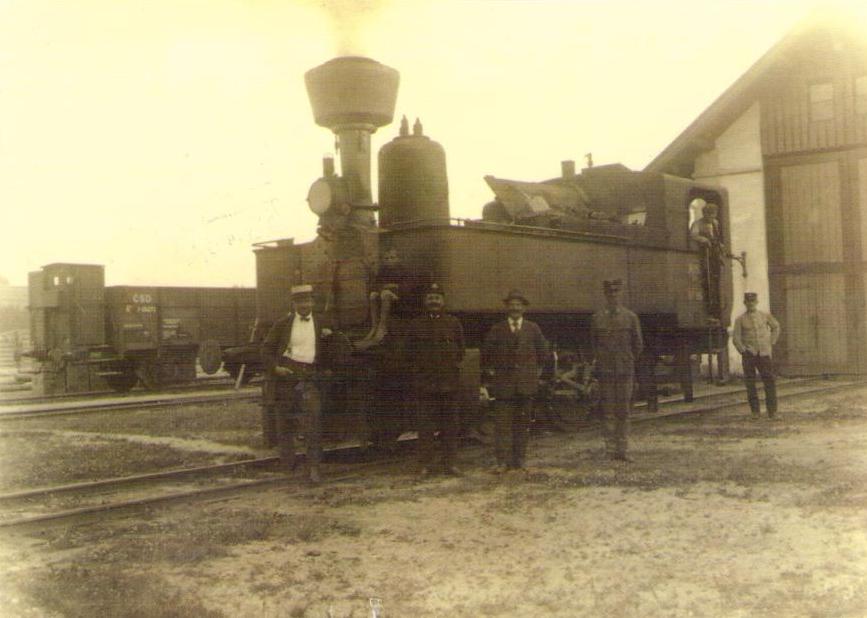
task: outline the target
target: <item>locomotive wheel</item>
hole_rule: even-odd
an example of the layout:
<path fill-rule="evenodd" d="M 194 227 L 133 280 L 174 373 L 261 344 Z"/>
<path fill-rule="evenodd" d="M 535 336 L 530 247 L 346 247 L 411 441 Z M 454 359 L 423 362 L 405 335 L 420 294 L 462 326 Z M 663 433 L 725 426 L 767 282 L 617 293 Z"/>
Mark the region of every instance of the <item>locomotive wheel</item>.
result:
<path fill-rule="evenodd" d="M 139 379 L 132 364 L 125 364 L 115 368 L 118 373 L 105 376 L 106 382 L 111 389 L 119 393 L 124 393 L 128 392 L 137 384 Z"/>

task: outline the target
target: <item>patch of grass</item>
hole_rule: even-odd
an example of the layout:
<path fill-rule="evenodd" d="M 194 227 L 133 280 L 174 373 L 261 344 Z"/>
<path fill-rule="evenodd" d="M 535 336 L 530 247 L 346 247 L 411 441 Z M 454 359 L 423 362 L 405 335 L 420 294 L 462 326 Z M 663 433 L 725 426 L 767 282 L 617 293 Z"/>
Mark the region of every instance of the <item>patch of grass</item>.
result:
<path fill-rule="evenodd" d="M 191 616 L 206 618 L 222 618 L 224 613 L 206 608 L 197 599 L 180 592 L 172 590 L 164 579 L 158 575 L 139 571 L 133 573 L 118 569 L 114 566 L 96 563 L 85 563 L 60 567 L 50 567 L 30 574 L 26 582 L 20 582 L 19 586 L 40 608 L 68 618 L 104 616 L 123 616 L 129 618 L 185 618 Z"/>
<path fill-rule="evenodd" d="M 170 524 L 154 524 L 138 527 L 134 533 L 128 533 L 123 545 L 97 549 L 93 553 L 95 558 L 106 563 L 149 563 L 166 562 L 172 564 L 192 564 L 229 555 L 233 546 L 258 541 L 278 541 L 284 543 L 314 542 L 333 536 L 358 537 L 362 529 L 354 523 L 331 517 L 308 514 L 292 515 L 276 512 L 262 512 L 251 509 L 233 509 L 217 512 L 190 520 L 177 521 Z M 78 543 L 88 543 L 87 538 L 81 538 Z"/>
<path fill-rule="evenodd" d="M 23 434 L 0 433 L 0 491 L 10 491 L 16 489 L 66 483 L 148 472 L 177 467 L 208 464 L 214 459 L 213 455 L 180 451 L 170 446 L 139 444 L 120 439 L 90 439 L 83 437 L 64 438 L 60 436 L 37 433 Z"/>

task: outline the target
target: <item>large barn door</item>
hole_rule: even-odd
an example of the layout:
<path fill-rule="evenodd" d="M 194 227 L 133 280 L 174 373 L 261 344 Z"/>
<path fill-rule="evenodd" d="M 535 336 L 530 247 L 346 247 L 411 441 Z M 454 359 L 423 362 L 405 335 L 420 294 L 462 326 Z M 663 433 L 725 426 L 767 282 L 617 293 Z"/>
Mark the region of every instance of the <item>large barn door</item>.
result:
<path fill-rule="evenodd" d="M 783 323 L 787 350 L 787 366 L 789 374 L 844 373 L 850 371 L 847 367 L 847 344 L 845 290 L 845 280 L 843 274 L 806 274 L 802 275 L 788 275 L 784 277 L 785 302 L 786 310 Z"/>
<path fill-rule="evenodd" d="M 787 370 L 792 373 L 847 372 L 848 345 L 847 340 L 846 280 L 840 269 L 844 260 L 843 233 L 841 219 L 841 160 L 835 159 L 781 167 L 780 172 L 781 258 L 786 274 L 781 276 L 785 307 L 783 318 Z"/>
<path fill-rule="evenodd" d="M 783 167 L 781 171 L 783 234 L 783 256 L 785 265 L 825 262 L 839 262 L 843 260 L 841 217 L 840 182 L 840 161 L 834 160 L 825 162 Z"/>

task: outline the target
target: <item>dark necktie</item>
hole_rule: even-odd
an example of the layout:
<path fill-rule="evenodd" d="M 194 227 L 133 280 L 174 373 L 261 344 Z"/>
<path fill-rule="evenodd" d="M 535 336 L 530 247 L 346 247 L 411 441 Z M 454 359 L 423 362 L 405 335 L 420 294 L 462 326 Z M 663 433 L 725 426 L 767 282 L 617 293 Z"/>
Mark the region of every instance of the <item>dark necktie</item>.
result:
<path fill-rule="evenodd" d="M 306 322 L 310 321 L 310 316 L 301 316 L 301 321 Z"/>

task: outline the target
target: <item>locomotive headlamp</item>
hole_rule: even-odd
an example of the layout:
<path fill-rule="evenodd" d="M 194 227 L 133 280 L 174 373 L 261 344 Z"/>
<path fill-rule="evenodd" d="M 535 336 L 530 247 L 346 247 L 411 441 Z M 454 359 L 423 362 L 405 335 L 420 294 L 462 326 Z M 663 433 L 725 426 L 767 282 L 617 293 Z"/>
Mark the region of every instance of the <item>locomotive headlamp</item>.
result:
<path fill-rule="evenodd" d="M 347 191 L 343 179 L 337 176 L 327 176 L 318 179 L 312 184 L 309 190 L 307 199 L 309 207 L 313 213 L 321 217 L 327 213 L 337 211 L 345 214 L 344 210 L 348 208 Z"/>
<path fill-rule="evenodd" d="M 327 179 L 325 178 L 319 178 L 311 186 L 309 190 L 307 199 L 309 207 L 314 214 L 321 216 L 327 212 L 331 207 L 333 203 L 334 193 Z"/>

